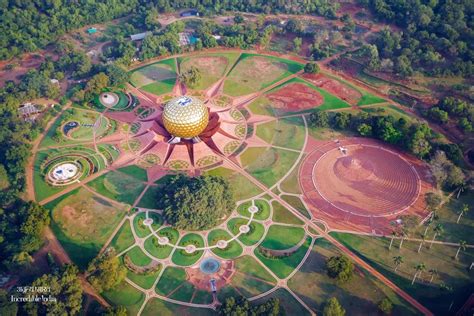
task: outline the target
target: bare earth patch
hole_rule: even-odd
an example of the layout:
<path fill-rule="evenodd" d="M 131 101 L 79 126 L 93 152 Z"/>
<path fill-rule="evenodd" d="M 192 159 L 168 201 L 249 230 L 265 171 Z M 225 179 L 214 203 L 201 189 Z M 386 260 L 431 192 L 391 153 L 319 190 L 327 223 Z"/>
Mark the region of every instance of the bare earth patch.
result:
<path fill-rule="evenodd" d="M 311 109 L 320 105 L 324 102 L 323 98 L 318 92 L 304 84 L 298 83 L 293 83 L 287 85 L 275 92 L 268 94 L 266 97 L 272 101 L 273 108 L 280 112 L 294 112 L 306 110 Z"/>

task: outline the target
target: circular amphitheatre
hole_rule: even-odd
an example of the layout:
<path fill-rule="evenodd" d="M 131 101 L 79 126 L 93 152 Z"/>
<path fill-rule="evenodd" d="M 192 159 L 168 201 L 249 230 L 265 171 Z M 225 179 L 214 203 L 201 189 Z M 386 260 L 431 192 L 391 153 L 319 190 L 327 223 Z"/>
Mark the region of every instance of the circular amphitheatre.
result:
<path fill-rule="evenodd" d="M 120 99 L 118 95 L 116 93 L 110 92 L 104 92 L 99 95 L 99 99 L 100 103 L 106 107 L 111 108 L 112 108 L 117 105 Z"/>
<path fill-rule="evenodd" d="M 419 175 L 413 166 L 399 154 L 384 147 L 360 143 L 356 144 L 352 143 L 344 146 L 333 146 L 315 150 L 306 158 L 300 171 L 305 170 L 311 170 L 311 179 L 300 173 L 301 183 L 305 196 L 320 210 L 327 212 L 333 207 L 339 210 L 352 215 L 367 217 L 382 217 L 396 215 L 408 209 L 418 198 L 421 188 Z"/>
<path fill-rule="evenodd" d="M 48 173 L 48 179 L 51 184 L 55 186 L 62 186 L 67 185 L 77 180 L 81 175 L 81 166 L 77 163 L 73 161 L 63 161 L 51 167 Z"/>

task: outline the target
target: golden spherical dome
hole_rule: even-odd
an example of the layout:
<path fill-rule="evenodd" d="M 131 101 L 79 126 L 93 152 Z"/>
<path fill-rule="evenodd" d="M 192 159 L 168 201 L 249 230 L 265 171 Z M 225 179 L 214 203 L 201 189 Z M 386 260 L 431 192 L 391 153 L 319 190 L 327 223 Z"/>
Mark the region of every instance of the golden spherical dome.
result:
<path fill-rule="evenodd" d="M 184 138 L 192 138 L 198 136 L 205 129 L 208 124 L 209 118 L 208 108 L 203 103 L 200 99 L 190 96 L 184 96 L 171 99 L 165 106 L 162 116 L 163 122 L 166 129 L 173 136 Z"/>

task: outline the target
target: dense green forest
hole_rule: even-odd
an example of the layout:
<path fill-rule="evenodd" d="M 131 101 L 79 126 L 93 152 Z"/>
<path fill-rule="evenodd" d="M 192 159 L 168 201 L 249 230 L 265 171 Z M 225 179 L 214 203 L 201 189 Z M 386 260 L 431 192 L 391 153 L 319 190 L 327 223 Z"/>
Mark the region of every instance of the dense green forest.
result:
<path fill-rule="evenodd" d="M 454 75 L 471 76 L 474 72 L 474 6 L 471 0 L 432 0 L 428 1 L 414 0 L 360 0 L 361 4 L 367 5 L 379 19 L 396 25 L 402 29 L 398 32 L 388 29 L 381 32 L 380 36 L 376 42 L 380 57 L 392 60 L 400 71 L 401 76 L 407 76 L 412 74 L 414 70 L 420 70 L 432 75 Z"/>
<path fill-rule="evenodd" d="M 0 26 L 0 59 L 7 59 L 17 56 L 22 52 L 32 52 L 44 47 L 53 42 L 61 35 L 71 30 L 76 29 L 88 24 L 100 23 L 134 13 L 145 17 L 148 10 L 160 12 L 167 12 L 183 8 L 197 8 L 202 15 L 206 15 L 221 12 L 225 10 L 270 13 L 315 13 L 332 18 L 336 16 L 337 5 L 328 0 L 304 0 L 285 1 L 277 0 L 265 1 L 261 0 L 255 1 L 248 1 L 238 0 L 234 1 L 222 0 L 213 1 L 205 0 L 193 0 L 171 1 L 157 0 L 153 1 L 137 0 L 74 1 L 58 0 L 50 0 L 46 1 L 1 1 L 0 6 L 0 15 L 2 19 Z"/>

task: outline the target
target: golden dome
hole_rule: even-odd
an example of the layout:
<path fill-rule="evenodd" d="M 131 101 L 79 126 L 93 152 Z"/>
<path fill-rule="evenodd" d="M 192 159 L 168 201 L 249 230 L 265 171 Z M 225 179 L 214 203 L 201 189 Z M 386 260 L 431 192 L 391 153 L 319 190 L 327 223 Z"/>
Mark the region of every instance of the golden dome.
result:
<path fill-rule="evenodd" d="M 208 108 L 204 105 L 202 101 L 197 98 L 190 96 L 182 96 L 171 99 L 165 106 L 162 117 L 165 128 L 173 136 L 184 138 L 192 138 L 198 136 L 207 126 L 209 118 Z"/>

